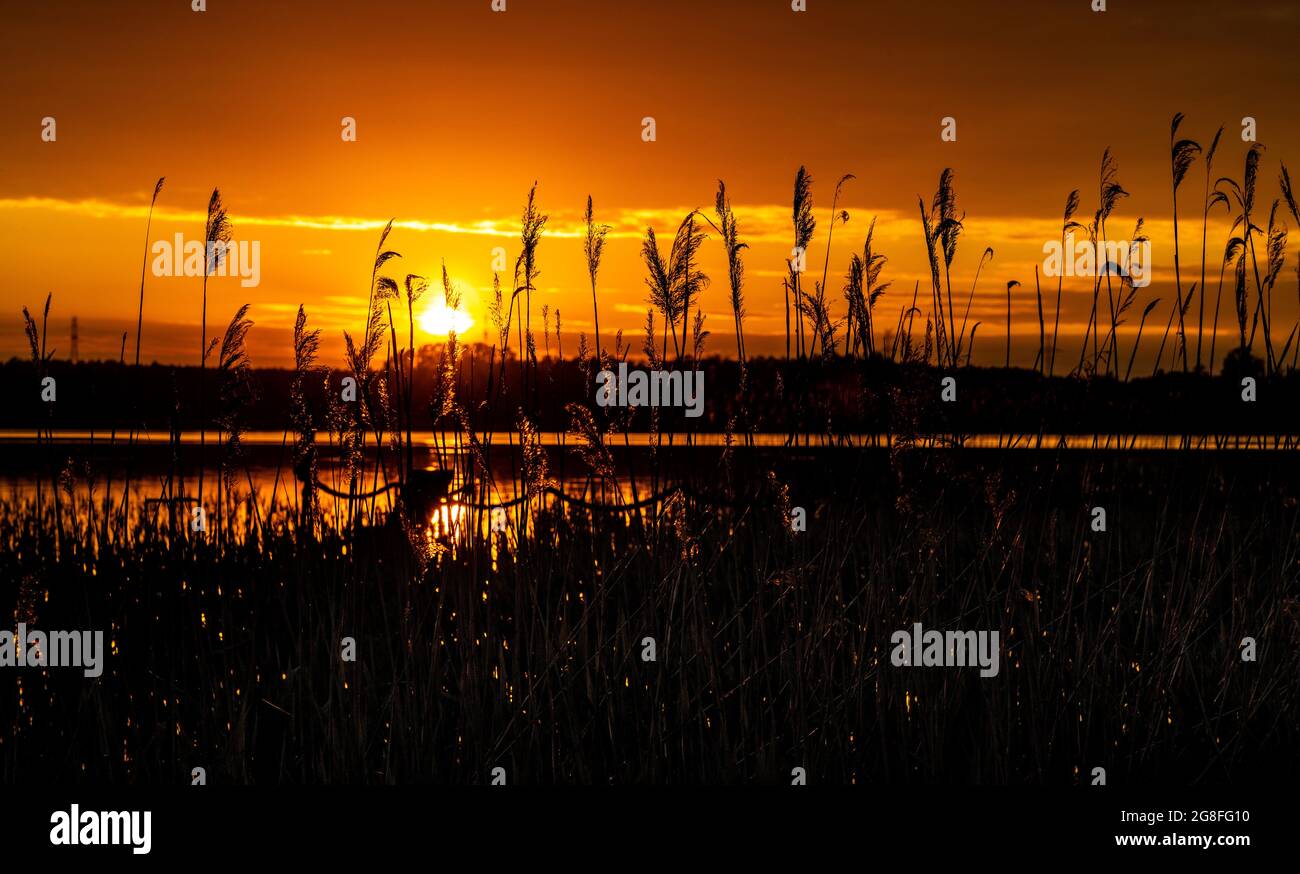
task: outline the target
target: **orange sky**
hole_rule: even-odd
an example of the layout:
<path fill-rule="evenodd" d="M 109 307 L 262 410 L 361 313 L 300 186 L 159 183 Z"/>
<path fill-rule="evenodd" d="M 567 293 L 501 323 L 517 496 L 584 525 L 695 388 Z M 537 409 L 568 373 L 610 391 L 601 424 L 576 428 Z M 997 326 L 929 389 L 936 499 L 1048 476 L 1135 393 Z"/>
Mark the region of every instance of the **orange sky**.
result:
<path fill-rule="evenodd" d="M 209 0 L 207 13 L 193 13 L 185 0 L 134 3 L 52 2 L 5 9 L 0 45 L 4 108 L 0 115 L 0 258 L 4 277 L 0 356 L 23 354 L 20 309 L 53 292 L 51 343 L 67 354 L 67 318 L 79 317 L 82 357 L 116 357 L 122 330 L 134 331 L 147 202 L 157 176 L 167 176 L 149 239 L 200 238 L 208 194 L 220 186 L 238 239 L 260 241 L 262 277 L 254 289 L 226 277 L 209 281 L 209 327 L 223 325 L 241 303 L 251 302 L 253 362 L 282 365 L 289 357 L 287 330 L 300 301 L 326 335 L 322 354 L 337 362 L 344 329 L 361 332 L 373 249 L 384 222 L 398 219 L 389 245 L 405 256 L 389 273 L 436 276 L 442 259 L 465 291 L 473 340 L 482 340 L 493 247 L 517 255 L 518 214 L 532 181 L 550 221 L 540 249 L 541 291 L 533 301 L 563 310 L 566 348 L 593 323 L 579 231 L 586 196 L 594 196 L 598 219 L 614 226 L 600 275 L 601 329 L 638 337 L 646 305 L 639 241 L 647 224 L 668 240 L 689 208 L 710 208 L 718 178 L 726 181 L 746 241 L 749 351 L 784 349 L 782 274 L 791 243 L 789 202 L 795 170 L 803 163 L 812 173 L 818 230 L 808 259 L 820 279 L 834 183 L 844 173 L 856 174 L 842 198 L 851 222 L 836 228 L 829 273 L 835 315 L 843 313 L 842 276 L 873 215 L 880 216 L 877 248 L 891 259 L 882 278 L 895 283 L 880 304 L 890 323 L 927 271 L 915 197 L 930 198 L 941 168 L 953 166 L 966 223 L 953 284 L 967 290 L 984 246 L 997 253 L 984 272 L 971 320 L 982 320 L 976 357 L 1001 361 L 1007 279 L 1024 284 L 1014 303 L 1017 334 L 1037 334 L 1032 276 L 1044 242 L 1057 236 L 1066 193 L 1081 189 L 1081 221 L 1096 209 L 1097 168 L 1104 148 L 1112 147 L 1127 191 L 1109 228 L 1124 237 L 1142 215 L 1153 241 L 1155 280 L 1138 299 L 1163 298 L 1153 320 L 1167 317 L 1173 269 L 1168 143 L 1170 115 L 1186 112 L 1183 134 L 1208 144 L 1219 124 L 1228 125 L 1212 175 L 1241 177 L 1240 118 L 1254 115 L 1264 145 L 1257 223 L 1265 223 L 1281 160 L 1300 168 L 1294 40 L 1300 33 L 1300 8 L 1281 0 L 1248 4 L 1115 0 L 1099 15 L 1083 0 L 993 3 L 808 1 L 807 13 L 793 13 L 787 0 L 604 2 L 509 0 L 507 13 L 491 13 L 489 0 L 349 3 Z M 146 289 L 144 359 L 198 361 L 199 280 L 149 276 Z M 1184 285 L 1199 277 L 1202 162 L 1196 162 L 1179 194 Z M 713 351 L 733 350 L 721 247 L 710 239 L 703 268 L 714 278 L 703 299 Z M 1297 316 L 1293 244 L 1273 307 L 1284 337 Z M 1090 281 L 1067 281 L 1063 323 L 1079 335 L 1092 298 Z M 1213 279 L 1227 229 L 1220 211 L 1209 232 Z M 957 118 L 957 143 L 939 141 L 943 116 Z M 41 142 L 41 119 L 57 119 L 57 142 Z M 341 141 L 343 116 L 357 119 L 357 142 Z M 656 118 L 657 142 L 640 139 L 644 116 Z"/>

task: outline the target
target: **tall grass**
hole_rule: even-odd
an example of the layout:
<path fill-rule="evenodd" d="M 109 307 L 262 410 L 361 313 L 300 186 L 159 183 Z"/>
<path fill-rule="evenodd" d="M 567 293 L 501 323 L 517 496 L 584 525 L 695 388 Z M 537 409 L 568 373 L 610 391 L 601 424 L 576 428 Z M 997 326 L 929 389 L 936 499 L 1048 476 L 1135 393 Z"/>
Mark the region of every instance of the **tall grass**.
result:
<path fill-rule="evenodd" d="M 206 444 L 207 414 L 203 401 L 205 395 L 203 375 L 206 371 L 207 360 L 216 343 L 216 337 L 209 346 L 206 330 L 207 314 L 207 288 L 209 276 L 215 274 L 228 254 L 226 247 L 232 236 L 231 225 L 218 188 L 214 188 L 207 209 L 204 237 L 204 271 L 202 280 L 201 330 L 200 383 L 199 411 L 200 445 L 197 496 L 200 507 L 203 502 L 203 490 L 205 467 L 204 449 Z"/>
<path fill-rule="evenodd" d="M 796 174 L 792 204 L 792 212 L 794 249 L 806 254 L 816 228 L 816 220 L 813 214 L 811 186 L 813 180 L 804 166 L 800 166 Z M 793 257 L 788 262 L 788 272 L 789 294 L 793 297 L 794 311 L 796 318 L 796 340 L 797 356 L 801 361 L 805 356 L 805 342 L 804 338 L 801 277 L 803 270 L 794 262 Z"/>
<path fill-rule="evenodd" d="M 1226 204 L 1226 200 L 1220 192 L 1211 192 L 1210 183 L 1214 157 L 1217 151 L 1224 128 L 1222 124 L 1217 131 L 1205 156 L 1205 182 L 1203 191 L 1201 265 L 1200 285 L 1201 291 L 1198 318 L 1197 349 L 1197 370 L 1201 370 L 1202 360 L 1202 341 L 1203 337 L 1206 281 L 1205 266 L 1209 214 L 1215 202 L 1221 200 Z M 1210 369 L 1212 373 L 1213 364 L 1211 355 Z"/>
<path fill-rule="evenodd" d="M 1260 507 L 1269 531 L 1297 532 L 1296 511 L 1276 501 L 1280 479 L 1203 456 L 1156 463 L 1035 454 L 1015 463 L 904 450 L 891 457 L 837 457 L 834 473 L 755 455 L 735 474 L 754 483 L 735 510 L 686 496 L 647 514 L 535 509 L 525 540 L 500 532 L 441 551 L 425 569 L 399 552 L 346 551 L 350 536 L 326 523 L 317 534 L 295 528 L 289 508 L 232 526 L 223 545 L 173 542 L 161 531 L 91 546 L 70 535 L 62 561 L 27 547 L 53 519 L 3 500 L 5 572 L 42 579 L 50 598 L 35 605 L 37 620 L 56 628 L 83 617 L 117 624 L 111 681 L 88 685 L 52 671 L 0 705 L 10 737 L 0 758 L 5 780 L 177 782 L 199 761 L 217 783 L 481 783 L 500 765 L 514 783 L 787 782 L 794 762 L 824 782 L 1078 784 L 1097 763 L 1133 782 L 1186 783 L 1290 779 L 1297 731 L 1295 627 L 1283 597 L 1297 539 L 1260 536 Z M 993 682 L 969 672 L 901 670 L 889 665 L 889 636 L 915 622 L 930 628 L 988 628 L 1001 632 L 1001 675 Z M 605 434 L 580 408 L 578 458 L 596 472 L 615 464 Z M 1098 495 L 1124 496 L 1110 504 L 1124 521 L 1103 538 L 1088 534 L 1086 509 Z M 820 508 L 808 533 L 792 533 L 783 509 L 814 494 Z M 1274 641 L 1262 670 L 1241 663 L 1237 643 L 1246 635 Z M 337 659 L 341 636 L 357 640 L 358 662 Z M 534 454 L 524 476 L 535 483 L 549 476 Z M 656 663 L 639 658 L 646 635 L 659 643 Z M 136 591 L 148 579 L 147 594 L 115 602 L 105 594 Z M 95 570 L 96 586 L 76 585 L 85 568 Z"/>
<path fill-rule="evenodd" d="M 1066 237 L 1075 230 L 1084 230 L 1083 225 L 1073 219 L 1080 203 L 1079 191 L 1076 189 L 1071 191 L 1067 198 L 1063 213 L 1062 229 L 1060 240 L 1062 255 L 1066 258 Z M 1054 375 L 1056 355 L 1058 345 L 1063 284 L 1065 270 L 1061 268 L 1058 272 L 1058 285 L 1055 311 L 1051 360 L 1048 370 L 1049 377 Z M 1073 253 L 1068 253 L 1068 257 L 1073 258 Z"/>
<path fill-rule="evenodd" d="M 597 358 L 603 361 L 600 336 L 598 304 L 596 290 L 596 280 L 604 248 L 606 236 L 611 228 L 607 225 L 599 225 L 595 224 L 592 198 L 588 196 L 585 217 L 586 233 L 584 249 L 592 296 L 595 337 Z"/>
<path fill-rule="evenodd" d="M 1181 281 L 1178 221 L 1178 190 L 1197 155 L 1201 153 L 1201 146 L 1192 139 L 1176 139 L 1179 127 L 1185 116 L 1180 112 L 1173 117 L 1170 130 L 1170 153 L 1172 184 L 1172 202 L 1175 280 L 1178 300 L 1183 300 Z M 1184 373 L 1187 371 L 1187 349 L 1184 310 L 1179 307 L 1179 350 L 1182 360 Z"/>
<path fill-rule="evenodd" d="M 150 244 L 152 214 L 158 198 L 165 181 L 165 177 L 159 177 L 154 187 L 146 222 L 145 243 L 143 252 L 140 279 L 140 285 L 135 352 L 135 364 L 138 368 L 140 364 L 142 329 L 142 321 L 144 301 L 145 280 L 151 243 Z"/>

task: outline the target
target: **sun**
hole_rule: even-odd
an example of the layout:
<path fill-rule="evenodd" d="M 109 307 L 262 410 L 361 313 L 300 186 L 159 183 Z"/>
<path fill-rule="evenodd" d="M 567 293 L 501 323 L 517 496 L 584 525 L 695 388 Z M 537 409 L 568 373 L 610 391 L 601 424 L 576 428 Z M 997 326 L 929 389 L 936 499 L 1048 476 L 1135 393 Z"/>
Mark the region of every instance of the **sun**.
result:
<path fill-rule="evenodd" d="M 473 325 L 475 321 L 464 311 L 448 309 L 445 302 L 440 300 L 430 305 L 419 318 L 420 329 L 433 336 L 446 337 L 453 331 L 459 334 L 465 334 Z"/>

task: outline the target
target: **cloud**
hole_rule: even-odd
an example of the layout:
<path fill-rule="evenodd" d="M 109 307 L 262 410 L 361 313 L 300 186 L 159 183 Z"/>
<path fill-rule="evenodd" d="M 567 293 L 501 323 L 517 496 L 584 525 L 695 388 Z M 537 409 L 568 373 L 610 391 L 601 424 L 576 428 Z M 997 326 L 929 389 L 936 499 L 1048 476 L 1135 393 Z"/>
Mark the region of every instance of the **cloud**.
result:
<path fill-rule="evenodd" d="M 99 219 L 144 220 L 149 214 L 149 206 L 137 203 L 122 203 L 95 198 L 65 199 L 46 197 L 0 198 L 0 211 L 41 211 Z M 251 215 L 232 210 L 229 216 L 237 228 L 248 226 L 330 231 L 379 231 L 389 222 L 386 218 L 327 215 Z M 667 243 L 693 207 L 642 209 L 624 208 L 597 217 L 598 222 L 610 226 L 609 237 L 641 240 L 647 227 L 653 227 Z M 735 205 L 734 209 L 744 240 L 751 242 L 786 242 L 790 237 L 790 207 L 786 205 Z M 416 218 L 394 219 L 392 227 L 411 231 L 515 238 L 519 235 L 518 217 L 509 216 L 471 221 L 434 221 Z M 585 224 L 577 211 L 556 211 L 551 214 L 542 236 L 554 238 L 583 238 L 586 233 Z M 159 206 L 153 209 L 153 218 L 160 222 L 203 224 L 207 213 Z M 891 210 L 876 213 L 885 223 L 898 217 Z M 303 254 L 330 255 L 329 248 L 306 249 Z M 701 213 L 697 220 L 708 230 L 706 213 Z"/>

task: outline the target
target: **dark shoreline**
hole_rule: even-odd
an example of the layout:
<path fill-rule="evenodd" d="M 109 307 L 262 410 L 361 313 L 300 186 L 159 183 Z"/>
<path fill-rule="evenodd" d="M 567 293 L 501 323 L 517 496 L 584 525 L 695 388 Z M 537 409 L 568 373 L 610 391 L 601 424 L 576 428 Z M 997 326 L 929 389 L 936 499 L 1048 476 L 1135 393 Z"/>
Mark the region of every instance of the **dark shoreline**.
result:
<path fill-rule="evenodd" d="M 1034 370 L 972 367 L 952 369 L 874 359 L 794 361 L 760 357 L 749 362 L 744 395 L 739 392 L 740 368 L 735 360 L 712 357 L 700 362 L 705 376 L 704 415 L 691 419 L 674 409 L 661 411 L 659 429 L 678 433 L 761 432 L 824 434 L 877 433 L 1300 434 L 1300 371 L 1266 378 L 1254 358 L 1218 375 L 1175 372 L 1123 381 L 1110 377 L 1044 376 Z M 199 368 L 155 364 L 138 368 L 113 363 L 50 361 L 47 372 L 57 380 L 57 402 L 41 403 L 38 372 L 32 363 L 14 359 L 0 365 L 0 381 L 13 388 L 12 401 L 0 408 L 0 431 L 26 428 L 128 430 L 133 422 L 157 431 L 198 429 Z M 528 409 L 540 431 L 565 431 L 571 426 L 564 405 L 575 402 L 596 408 L 594 362 L 540 360 L 526 400 L 518 395 L 517 358 L 509 361 L 504 391 L 487 406 L 477 401 L 489 396 L 489 357 L 479 349 L 462 357 L 456 395 L 477 400 L 467 409 L 476 430 L 514 431 L 518 408 Z M 293 370 L 252 369 L 255 394 L 239 408 L 243 429 L 280 431 L 288 426 Z M 417 431 L 433 427 L 425 403 L 434 393 L 438 369 L 431 363 L 416 368 L 412 387 Z M 327 409 L 326 382 L 335 390 L 347 372 L 336 370 L 306 376 L 306 402 L 319 419 Z M 956 401 L 941 401 L 942 379 L 956 378 Z M 633 417 L 632 430 L 650 431 L 649 415 L 641 409 Z M 1243 379 L 1255 379 L 1256 401 L 1243 401 Z M 209 371 L 206 392 L 215 399 L 217 375 Z"/>

